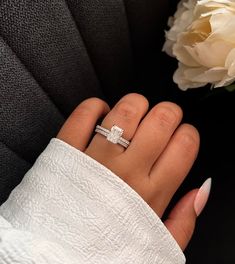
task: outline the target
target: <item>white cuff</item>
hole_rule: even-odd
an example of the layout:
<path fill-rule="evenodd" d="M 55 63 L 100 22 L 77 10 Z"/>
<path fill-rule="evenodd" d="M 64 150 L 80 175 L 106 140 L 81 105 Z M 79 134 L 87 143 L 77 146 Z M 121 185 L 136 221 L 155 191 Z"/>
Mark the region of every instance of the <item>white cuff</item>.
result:
<path fill-rule="evenodd" d="M 108 169 L 85 154 L 64 142 L 54 138 L 37 160 L 32 168 L 25 176 L 21 184 L 14 189 L 9 198 L 0 208 L 0 213 L 14 228 L 24 231 L 28 231 L 47 240 L 58 244 L 68 252 L 77 257 L 78 263 L 121 264 L 127 263 L 144 264 L 181 264 L 185 263 L 185 256 L 174 239 L 159 218 L 143 199 L 123 181 Z"/>

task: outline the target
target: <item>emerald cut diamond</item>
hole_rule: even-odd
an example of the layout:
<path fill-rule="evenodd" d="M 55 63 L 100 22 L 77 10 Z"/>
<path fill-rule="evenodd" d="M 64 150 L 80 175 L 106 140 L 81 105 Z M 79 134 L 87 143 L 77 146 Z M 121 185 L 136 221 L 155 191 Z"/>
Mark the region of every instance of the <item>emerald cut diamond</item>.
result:
<path fill-rule="evenodd" d="M 117 144 L 120 139 L 122 135 L 124 130 L 115 125 L 111 128 L 109 135 L 108 133 L 107 138 L 107 140 L 115 144 Z"/>

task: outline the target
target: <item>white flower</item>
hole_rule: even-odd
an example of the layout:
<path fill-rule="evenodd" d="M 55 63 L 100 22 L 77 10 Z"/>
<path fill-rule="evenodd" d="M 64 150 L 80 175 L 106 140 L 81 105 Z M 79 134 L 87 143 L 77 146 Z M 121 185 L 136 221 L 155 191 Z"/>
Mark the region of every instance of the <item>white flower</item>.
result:
<path fill-rule="evenodd" d="M 166 41 L 162 50 L 172 56 L 176 57 L 179 62 L 179 66 L 174 75 L 174 80 L 182 90 L 204 86 L 208 83 L 211 83 L 213 87 L 220 87 L 229 85 L 235 81 L 235 0 L 188 0 L 179 2 L 177 13 L 171 19 L 171 28 L 166 34 Z"/>

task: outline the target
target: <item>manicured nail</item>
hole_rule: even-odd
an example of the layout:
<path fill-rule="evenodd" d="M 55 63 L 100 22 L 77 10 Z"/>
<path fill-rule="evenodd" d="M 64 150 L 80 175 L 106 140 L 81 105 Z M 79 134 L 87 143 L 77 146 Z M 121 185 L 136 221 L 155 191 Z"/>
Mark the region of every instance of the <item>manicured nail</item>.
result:
<path fill-rule="evenodd" d="M 203 184 L 200 188 L 196 196 L 194 203 L 194 208 L 197 216 L 199 216 L 203 210 L 208 200 L 211 188 L 212 179 L 210 178 L 208 178 Z"/>

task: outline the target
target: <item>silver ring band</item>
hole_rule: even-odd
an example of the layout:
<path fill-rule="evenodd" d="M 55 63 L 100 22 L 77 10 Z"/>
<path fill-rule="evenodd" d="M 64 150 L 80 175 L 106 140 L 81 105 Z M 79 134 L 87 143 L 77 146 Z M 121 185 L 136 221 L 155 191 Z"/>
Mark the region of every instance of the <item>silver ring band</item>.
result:
<path fill-rule="evenodd" d="M 114 144 L 119 144 L 126 148 L 129 146 L 130 142 L 122 137 L 122 135 L 124 131 L 123 129 L 117 126 L 116 125 L 112 126 L 111 130 L 109 130 L 99 125 L 97 125 L 95 131 L 96 132 L 106 137 L 106 139 Z"/>

